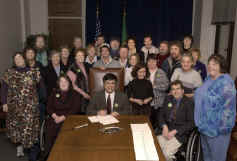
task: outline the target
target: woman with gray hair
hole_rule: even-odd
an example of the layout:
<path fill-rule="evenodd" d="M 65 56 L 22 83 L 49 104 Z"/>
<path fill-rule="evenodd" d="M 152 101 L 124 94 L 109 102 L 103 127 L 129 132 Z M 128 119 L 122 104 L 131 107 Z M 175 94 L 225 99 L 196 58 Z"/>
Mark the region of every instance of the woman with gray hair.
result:
<path fill-rule="evenodd" d="M 47 76 L 46 74 L 45 78 L 45 82 L 47 90 L 47 95 L 49 96 L 54 88 L 56 87 L 56 83 L 58 78 L 60 75 L 61 74 L 65 74 L 65 72 L 66 72 L 64 67 L 60 64 L 60 52 L 56 50 L 52 50 L 50 54 L 50 60 L 49 64 L 46 69 Z"/>

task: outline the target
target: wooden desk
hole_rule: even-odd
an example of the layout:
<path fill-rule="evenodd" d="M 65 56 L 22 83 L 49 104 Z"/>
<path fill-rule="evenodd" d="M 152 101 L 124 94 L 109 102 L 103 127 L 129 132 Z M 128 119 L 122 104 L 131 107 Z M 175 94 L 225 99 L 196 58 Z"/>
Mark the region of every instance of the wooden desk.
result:
<path fill-rule="evenodd" d="M 147 117 L 143 116 L 119 116 L 120 124 L 113 124 L 120 127 L 124 129 L 118 133 L 112 134 L 103 134 L 98 130 L 104 126 L 97 123 L 92 125 L 87 118 L 87 116 L 69 116 L 63 126 L 55 143 L 49 156 L 48 161 L 135 161 L 135 155 L 131 129 L 129 124 L 142 123 L 149 122 L 149 126 L 152 127 Z M 152 131 L 155 143 L 159 157 L 159 161 L 165 161 L 163 154 L 156 138 L 153 131 Z M 89 127 L 84 127 L 77 130 L 72 130 L 72 128 L 76 126 L 85 123 L 89 123 Z"/>

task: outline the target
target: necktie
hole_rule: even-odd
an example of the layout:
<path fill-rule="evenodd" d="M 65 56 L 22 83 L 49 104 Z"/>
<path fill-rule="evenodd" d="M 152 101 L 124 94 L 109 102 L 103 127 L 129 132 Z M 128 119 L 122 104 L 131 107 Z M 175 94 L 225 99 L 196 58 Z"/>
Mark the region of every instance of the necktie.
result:
<path fill-rule="evenodd" d="M 171 120 L 174 120 L 172 121 L 176 120 L 176 116 L 177 106 L 177 101 L 175 101 L 173 108 L 171 112 Z"/>
<path fill-rule="evenodd" d="M 111 100 L 110 95 L 108 95 L 107 102 L 107 113 L 110 114 L 111 112 Z"/>
<path fill-rule="evenodd" d="M 149 50 L 149 48 L 147 54 L 145 58 L 145 62 L 147 62 L 147 59 L 150 53 Z"/>

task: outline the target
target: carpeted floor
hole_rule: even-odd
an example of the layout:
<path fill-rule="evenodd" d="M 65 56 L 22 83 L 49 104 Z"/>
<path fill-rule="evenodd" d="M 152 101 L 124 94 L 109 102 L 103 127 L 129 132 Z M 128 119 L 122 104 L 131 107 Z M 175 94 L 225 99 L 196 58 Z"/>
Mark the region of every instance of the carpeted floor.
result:
<path fill-rule="evenodd" d="M 15 145 L 10 142 L 7 138 L 4 132 L 1 132 L 0 135 L 0 161 L 28 161 L 27 157 L 26 156 L 22 158 L 20 158 L 16 157 L 16 149 Z"/>

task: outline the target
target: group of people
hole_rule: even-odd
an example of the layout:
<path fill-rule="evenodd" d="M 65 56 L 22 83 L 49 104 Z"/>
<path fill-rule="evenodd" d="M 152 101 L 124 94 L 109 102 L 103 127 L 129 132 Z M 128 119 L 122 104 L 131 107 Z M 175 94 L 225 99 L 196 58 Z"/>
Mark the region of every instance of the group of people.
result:
<path fill-rule="evenodd" d="M 72 114 L 105 115 L 110 114 L 116 117 L 123 114 L 146 115 L 150 118 L 153 127 L 157 132 L 157 138 L 167 160 L 173 160 L 180 146 L 186 142 L 191 131 L 197 127 L 201 135 L 204 161 L 225 161 L 231 132 L 235 122 L 236 108 L 236 91 L 233 80 L 226 72 L 224 57 L 217 54 L 211 55 L 207 62 L 208 75 L 205 66 L 200 60 L 201 53 L 199 49 L 193 47 L 193 36 L 185 36 L 183 41 L 161 41 L 158 48 L 152 44 L 152 39 L 150 35 L 144 37 L 144 46 L 138 51 L 135 38 L 128 38 L 127 43 L 120 45 L 119 38 L 111 38 L 110 43 L 106 43 L 104 35 L 99 35 L 94 44 L 89 44 L 84 50 L 82 40 L 79 36 L 74 38 L 72 50 L 66 45 L 61 46 L 59 50 L 53 50 L 48 52 L 43 35 L 37 35 L 35 41 L 35 47 L 25 47 L 23 53 L 17 51 L 13 57 L 13 66 L 4 73 L 1 78 L 1 102 L 3 106 L 3 111 L 7 113 L 6 125 L 7 129 L 7 135 L 13 143 L 17 144 L 17 156 L 22 157 L 27 150 L 30 161 L 36 161 L 40 151 L 39 146 L 39 132 L 42 121 L 46 119 L 46 144 L 43 159 L 47 158 L 62 125 L 67 116 Z M 124 92 L 119 91 L 116 86 L 118 79 L 113 73 L 107 73 L 103 78 L 104 90 L 94 93 L 89 92 L 89 68 L 124 68 Z"/>

